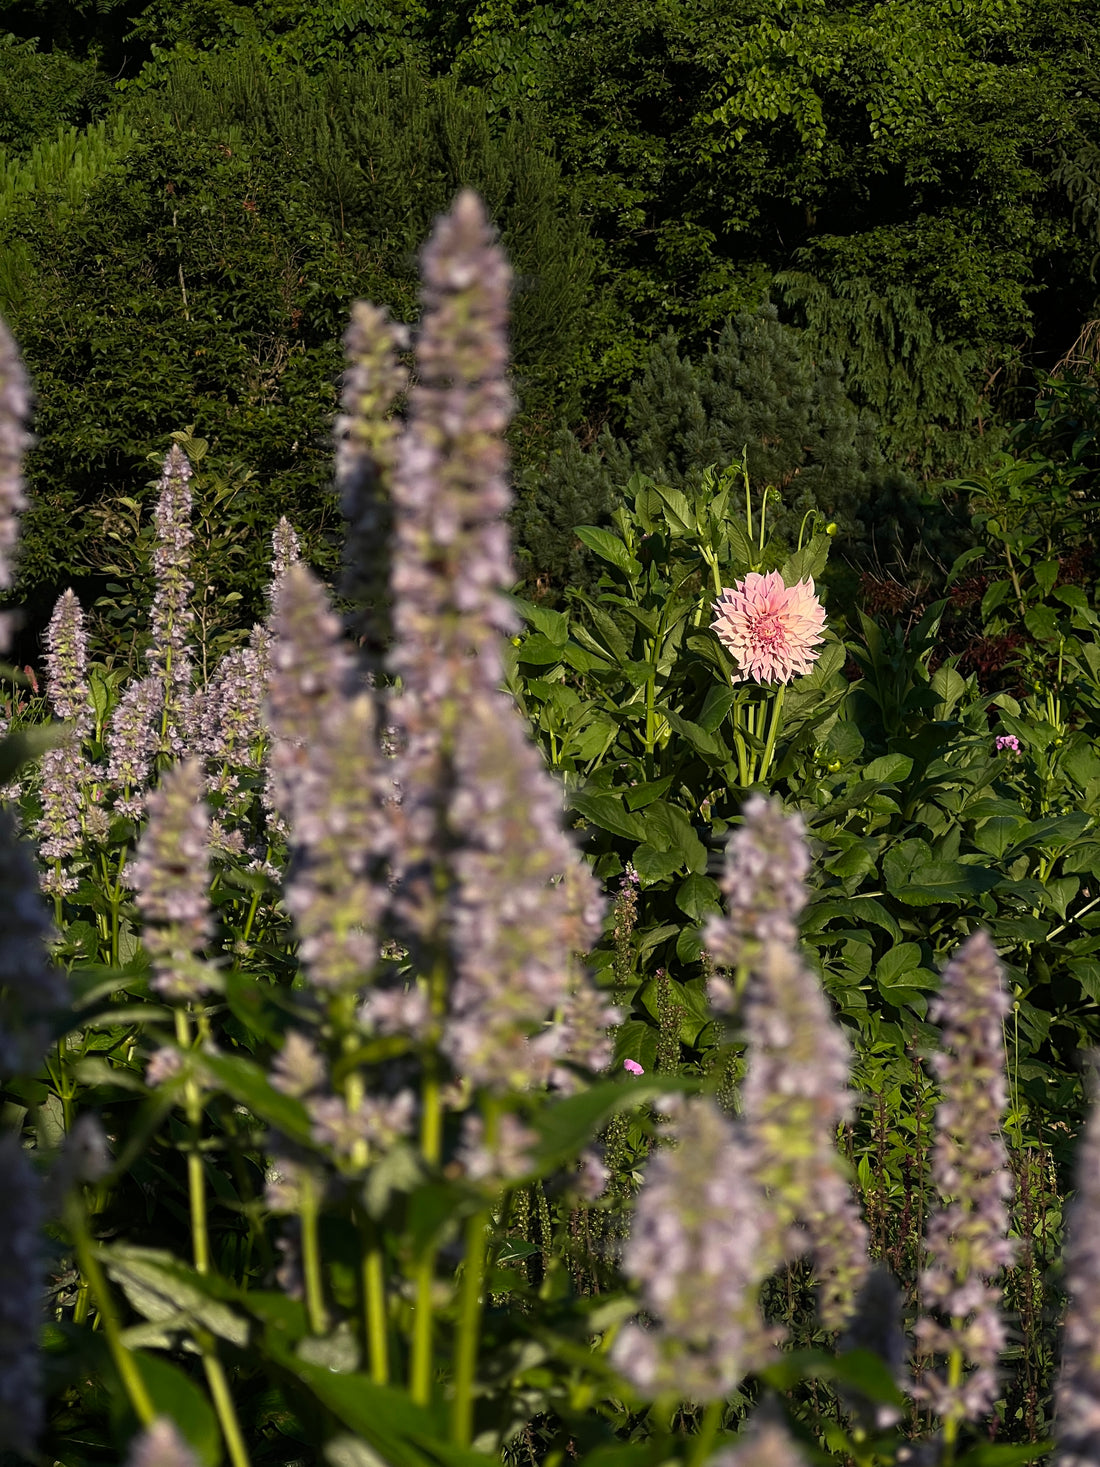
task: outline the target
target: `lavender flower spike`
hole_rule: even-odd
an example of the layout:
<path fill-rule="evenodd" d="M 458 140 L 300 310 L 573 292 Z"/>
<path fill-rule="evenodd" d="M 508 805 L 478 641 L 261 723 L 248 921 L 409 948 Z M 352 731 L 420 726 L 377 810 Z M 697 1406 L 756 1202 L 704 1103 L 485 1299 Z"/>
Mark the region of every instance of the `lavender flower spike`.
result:
<path fill-rule="evenodd" d="M 389 643 L 389 546 L 392 513 L 389 486 L 402 422 L 391 412 L 395 401 L 408 387 L 408 374 L 398 361 L 397 352 L 407 345 L 408 331 L 390 320 L 385 310 L 361 301 L 353 303 L 345 344 L 347 359 L 341 413 L 336 425 L 337 447 L 336 474 L 343 512 L 348 524 L 344 553 L 344 575 L 340 591 L 358 606 L 354 628 L 375 656 Z"/>
<path fill-rule="evenodd" d="M 39 892 L 35 868 L 30 849 L 18 837 L 10 811 L 0 809 L 0 932 L 4 933 L 0 948 L 0 1075 L 6 1076 L 37 1071 L 50 1040 L 55 1020 L 69 1007 L 68 988 L 62 975 L 48 960 L 47 945 L 54 933 Z"/>
<path fill-rule="evenodd" d="M 914 1328 L 918 1341 L 930 1352 L 958 1355 L 976 1368 L 956 1386 L 939 1374 L 926 1373 L 919 1392 L 947 1422 L 984 1419 L 997 1398 L 996 1362 L 1004 1343 L 1004 1327 L 999 1310 L 1001 1291 L 992 1281 L 1013 1258 L 1007 1206 L 1013 1186 L 1000 1125 L 1007 1104 L 1002 1025 L 1008 1006 L 998 960 L 989 936 L 981 930 L 968 939 L 944 971 L 941 992 L 929 1015 L 942 1029 L 942 1049 L 932 1058 L 943 1094 L 937 1111 L 932 1163 L 933 1180 L 944 1204 L 930 1219 L 926 1235 L 929 1263 L 919 1282 L 923 1308 L 951 1322 L 945 1326 L 926 1313 Z"/>
<path fill-rule="evenodd" d="M 44 1271 L 39 1231 L 42 1211 L 38 1179 L 17 1135 L 0 1133 L 0 1450 L 9 1449 L 31 1458 L 44 1421 L 38 1346 Z"/>
<path fill-rule="evenodd" d="M 827 1329 L 840 1328 L 869 1269 L 867 1231 L 835 1137 L 853 1107 L 848 1084 L 850 1049 L 818 981 L 808 969 L 796 948 L 768 940 L 755 961 L 746 994 L 744 1022 L 749 1039 L 749 1061 L 742 1091 L 743 1118 L 757 1183 L 768 1195 L 778 1236 L 788 1236 L 792 1226 L 801 1226 L 820 1281 L 820 1314 Z"/>
<path fill-rule="evenodd" d="M 736 967 L 747 961 L 756 946 L 769 940 L 792 946 L 798 942 L 798 917 L 806 901 L 806 879 L 811 864 L 800 815 L 785 815 L 778 803 L 756 794 L 745 802 L 742 827 L 731 836 L 727 848 L 725 871 L 720 883 L 726 899 L 727 916 L 713 919 L 704 933 L 704 944 L 714 961 L 722 966 Z"/>
<path fill-rule="evenodd" d="M 164 687 L 163 725 L 166 748 L 180 755 L 186 747 L 192 665 L 188 639 L 194 616 L 188 600 L 192 586 L 189 575 L 192 534 L 190 522 L 192 501 L 190 464 L 178 444 L 174 444 L 166 456 L 155 515 L 156 542 L 153 556 L 156 587 L 150 620 L 152 643 L 146 654 L 152 670 Z"/>
<path fill-rule="evenodd" d="M 145 796 L 159 741 L 157 724 L 163 705 L 164 685 L 156 676 L 150 675 L 128 685 L 113 713 L 106 735 L 108 753 L 107 780 L 115 793 L 115 809 L 119 814 L 135 819 L 139 819 L 145 807 Z"/>
<path fill-rule="evenodd" d="M 133 1439 L 125 1467 L 198 1467 L 198 1459 L 183 1439 L 174 1423 L 166 1417 L 160 1417 Z"/>
<path fill-rule="evenodd" d="M 26 506 L 22 477 L 22 458 L 32 441 L 25 425 L 29 414 L 30 400 L 29 386 L 17 348 L 4 322 L 0 319 L 0 592 L 10 589 L 14 579 L 14 561 L 19 532 L 19 515 Z M 9 629 L 6 620 L 0 624 L 0 651 L 6 651 L 9 643 Z"/>
<path fill-rule="evenodd" d="M 509 269 L 476 195 L 464 192 L 438 223 L 422 255 L 423 319 L 416 355 L 418 381 L 409 394 L 408 425 L 399 443 L 393 478 L 394 518 L 393 589 L 395 643 L 389 664 L 404 686 L 392 709 L 402 752 L 396 763 L 402 799 L 397 812 L 397 903 L 411 941 L 432 950 L 449 949 L 454 978 L 442 1047 L 463 1077 L 498 1091 L 543 1083 L 575 1047 L 571 1022 L 545 1027 L 554 1014 L 564 1014 L 579 981 L 572 953 L 589 949 L 600 930 L 601 912 L 595 884 L 562 830 L 562 796 L 514 707 L 499 691 L 503 678 L 502 634 L 514 630 L 514 615 L 504 595 L 514 580 L 504 516 L 510 502 L 503 435 L 513 405 L 506 378 Z"/>
<path fill-rule="evenodd" d="M 745 804 L 744 825 L 729 841 L 724 885 L 729 915 L 712 919 L 706 933 L 707 949 L 721 961 L 741 965 L 746 981 L 743 1025 L 749 1041 L 748 1067 L 742 1091 L 743 1122 L 757 1185 L 768 1195 L 778 1237 L 788 1238 L 796 1226 L 813 1254 L 821 1284 L 820 1309 L 826 1328 L 839 1328 L 868 1269 L 867 1235 L 846 1168 L 836 1146 L 837 1131 L 853 1107 L 848 1085 L 851 1051 L 819 982 L 799 951 L 797 921 L 806 896 L 805 879 L 810 861 L 800 818 L 784 815 L 778 803 L 755 796 Z M 767 1273 L 784 1261 L 782 1252 L 770 1259 Z"/>
<path fill-rule="evenodd" d="M 271 571 L 273 585 L 278 583 L 291 565 L 300 559 L 300 546 L 298 536 L 286 516 L 281 516 L 272 534 L 272 552 Z"/>
<path fill-rule="evenodd" d="M 48 695 L 55 717 L 75 724 L 77 733 L 82 737 L 91 731 L 91 711 L 87 683 L 87 638 L 81 605 L 72 590 L 68 589 L 58 599 L 46 633 L 46 656 L 45 661 Z"/>
<path fill-rule="evenodd" d="M 665 1106 L 672 1111 L 671 1134 L 677 1144 L 654 1152 L 648 1164 L 625 1253 L 625 1271 L 640 1289 L 643 1306 L 657 1321 L 652 1327 L 632 1323 L 623 1328 L 612 1347 L 611 1362 L 648 1400 L 666 1392 L 697 1402 L 720 1399 L 731 1392 L 746 1374 L 766 1363 L 774 1350 L 778 1333 L 764 1324 L 758 1303 L 766 1236 L 772 1227 L 765 1198 L 756 1185 L 745 1149 L 732 1124 L 709 1097 L 675 1098 Z"/>
<path fill-rule="evenodd" d="M 154 975 L 151 986 L 160 994 L 174 1001 L 197 1000 L 211 985 L 211 971 L 200 955 L 212 936 L 208 902 L 210 821 L 205 803 L 202 766 L 193 759 L 168 768 L 148 801 L 148 822 L 130 873 L 144 921 L 143 943 L 152 960 Z"/>
<path fill-rule="evenodd" d="M 1077 1165 L 1077 1193 L 1068 1216 L 1065 1265 L 1069 1302 L 1063 1330 L 1062 1362 L 1055 1394 L 1055 1438 L 1054 1467 L 1092 1467 L 1100 1458 L 1100 1230 L 1096 1225 L 1100 1215 L 1100 1108 L 1097 1104 L 1097 1057 L 1092 1057 L 1090 1083 L 1090 1112 L 1079 1146 Z"/>
<path fill-rule="evenodd" d="M 302 563 L 290 567 L 276 590 L 268 712 L 273 741 L 270 757 L 271 795 L 290 828 L 292 863 L 284 898 L 299 933 L 301 958 L 316 986 L 331 992 L 357 992 L 374 968 L 379 952 L 378 922 L 389 896 L 381 863 L 389 849 L 389 830 L 382 814 L 383 767 L 376 736 L 373 703 L 366 689 L 358 686 L 356 670 L 322 587 Z"/>
<path fill-rule="evenodd" d="M 75 889 L 78 881 L 69 868 L 70 860 L 81 848 L 87 828 L 105 829 L 106 822 L 99 804 L 92 797 L 93 776 L 80 744 L 92 729 L 92 719 L 87 687 L 87 640 L 80 603 L 70 588 L 58 599 L 46 633 L 46 670 L 49 701 L 56 716 L 72 724 L 63 742 L 43 755 L 41 786 L 42 814 L 36 825 L 40 857 L 52 867 L 43 875 L 43 890 L 57 897 Z"/>

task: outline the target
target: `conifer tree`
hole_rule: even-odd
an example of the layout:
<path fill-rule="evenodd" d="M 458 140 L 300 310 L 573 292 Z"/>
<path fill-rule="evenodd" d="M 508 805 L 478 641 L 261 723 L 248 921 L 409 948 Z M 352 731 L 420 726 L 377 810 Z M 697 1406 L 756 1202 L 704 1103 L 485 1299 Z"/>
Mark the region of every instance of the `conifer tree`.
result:
<path fill-rule="evenodd" d="M 768 515 L 778 540 L 794 545 L 804 516 L 815 510 L 839 526 L 849 555 L 890 559 L 899 542 L 910 546 L 919 531 L 915 483 L 889 465 L 878 445 L 878 421 L 848 397 L 840 364 L 835 358 L 814 359 L 803 331 L 780 322 L 775 305 L 768 303 L 730 319 L 714 342 L 693 359 L 682 353 L 677 337 L 669 333 L 654 347 L 646 371 L 630 389 L 622 437 L 605 432 L 591 451 L 584 452 L 570 435 L 559 433 L 545 467 L 522 474 L 517 524 L 530 579 L 547 578 L 556 588 L 585 579 L 586 560 L 572 527 L 605 517 L 633 472 L 640 471 L 674 487 L 696 486 L 709 464 L 723 469 L 747 450 L 750 477 L 757 494 L 770 484 L 780 495 L 770 500 Z"/>

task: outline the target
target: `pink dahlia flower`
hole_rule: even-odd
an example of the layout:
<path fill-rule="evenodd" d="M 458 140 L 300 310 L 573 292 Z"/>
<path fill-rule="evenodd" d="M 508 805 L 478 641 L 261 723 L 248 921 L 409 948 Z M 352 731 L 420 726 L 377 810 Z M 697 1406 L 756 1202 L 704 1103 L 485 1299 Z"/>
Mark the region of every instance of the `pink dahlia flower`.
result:
<path fill-rule="evenodd" d="M 812 578 L 787 587 L 778 571 L 763 575 L 752 571 L 732 589 L 724 589 L 712 608 L 716 617 L 711 627 L 736 660 L 741 680 L 788 683 L 794 675 L 807 673 L 818 657 L 825 617 L 824 609 L 816 596 Z"/>

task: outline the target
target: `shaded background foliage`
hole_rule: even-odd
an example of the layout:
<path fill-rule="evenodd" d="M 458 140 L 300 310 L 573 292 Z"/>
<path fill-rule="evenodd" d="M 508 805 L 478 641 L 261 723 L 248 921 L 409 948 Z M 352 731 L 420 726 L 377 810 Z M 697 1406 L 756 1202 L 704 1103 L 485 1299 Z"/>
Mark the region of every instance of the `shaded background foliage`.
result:
<path fill-rule="evenodd" d="M 961 5 L 689 0 L 532 3 L 528 0 L 272 3 L 10 0 L 1 7 L 0 132 L 0 301 L 23 343 L 38 389 L 43 443 L 31 471 L 40 511 L 29 527 L 23 584 L 44 590 L 103 561 L 93 542 L 64 548 L 57 527 L 80 508 L 141 487 L 144 460 L 186 416 L 219 454 L 251 466 L 274 515 L 291 509 L 322 556 L 331 519 L 325 464 L 341 323 L 351 298 L 368 294 L 410 314 L 411 251 L 433 215 L 462 182 L 486 196 L 518 271 L 516 386 L 524 409 L 515 430 L 521 560 L 530 588 L 555 594 L 593 571 L 570 527 L 600 520 L 622 489 L 620 451 L 648 407 L 694 418 L 682 443 L 649 434 L 640 466 L 676 480 L 687 454 L 736 436 L 737 415 L 685 383 L 648 403 L 671 352 L 706 375 L 748 313 L 773 303 L 785 329 L 771 328 L 775 358 L 754 374 L 746 413 L 766 416 L 795 352 L 816 388 L 826 449 L 811 437 L 803 465 L 760 463 L 761 484 L 799 468 L 802 486 L 835 474 L 824 510 L 850 528 L 849 559 L 867 559 L 929 521 L 942 479 L 977 472 L 1000 450 L 1005 425 L 1029 414 L 1037 374 L 1054 366 L 1096 310 L 1098 95 L 1094 13 L 1067 0 L 969 0 Z M 67 441 L 89 381 L 101 441 Z M 929 534 L 933 562 L 954 545 L 949 526 Z"/>

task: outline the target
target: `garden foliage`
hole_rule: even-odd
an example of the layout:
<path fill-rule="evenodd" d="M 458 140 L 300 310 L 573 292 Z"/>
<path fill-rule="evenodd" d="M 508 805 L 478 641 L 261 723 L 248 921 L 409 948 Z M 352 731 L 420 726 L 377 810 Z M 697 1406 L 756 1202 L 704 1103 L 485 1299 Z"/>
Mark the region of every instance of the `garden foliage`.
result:
<path fill-rule="evenodd" d="M 563 612 L 509 597 L 507 263 L 478 198 L 462 192 L 421 253 L 421 319 L 405 381 L 406 332 L 381 309 L 357 305 L 349 334 L 337 470 L 349 536 L 342 588 L 355 607 L 350 636 L 285 519 L 276 528 L 266 613 L 245 646 L 208 645 L 197 569 L 193 453 L 173 442 L 157 480 L 147 644 L 114 666 L 90 657 L 82 607 L 70 590 L 57 601 L 45 649 L 52 746 L 33 769 L 15 731 L 0 748 L 18 775 L 1 814 L 0 1056 L 5 1101 L 0 1149 L 0 1434 L 10 1450 L 68 1463 L 387 1462 L 402 1467 L 583 1459 L 593 1467 L 822 1460 L 1021 1463 L 1041 1454 L 1053 1429 L 1066 1461 L 1085 1460 L 1100 1392 L 1091 1344 L 1100 1323 L 1100 1275 L 1090 1232 L 1095 1121 L 1084 1140 L 1081 1192 L 1065 1258 L 1072 1295 L 1054 1423 L 1052 1262 L 1080 1094 L 1065 1053 L 1096 1042 L 1096 805 L 1100 791 L 1091 684 L 1069 700 L 1064 669 L 1094 662 L 1097 614 L 1036 564 L 1026 567 L 1058 627 L 1058 648 L 1019 697 L 983 694 L 948 662 L 930 667 L 938 605 L 912 637 L 866 621 L 862 645 L 824 633 L 816 591 L 833 536 L 813 511 L 784 548 L 742 462 L 686 490 L 637 474 L 609 527 L 577 529 L 607 572 Z M 0 339 L 0 585 L 12 577 L 28 397 L 7 332 Z M 770 638 L 765 662 L 746 656 L 744 637 Z M 386 586 L 388 626 L 370 631 Z"/>

